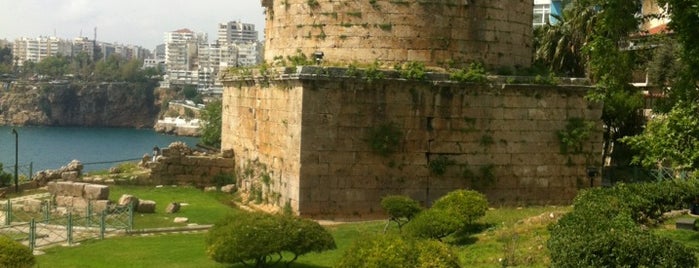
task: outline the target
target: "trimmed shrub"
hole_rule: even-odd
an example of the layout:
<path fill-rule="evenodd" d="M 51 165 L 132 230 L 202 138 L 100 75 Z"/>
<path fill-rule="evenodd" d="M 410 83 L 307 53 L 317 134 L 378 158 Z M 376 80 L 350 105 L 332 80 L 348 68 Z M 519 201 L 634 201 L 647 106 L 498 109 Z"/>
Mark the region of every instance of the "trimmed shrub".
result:
<path fill-rule="evenodd" d="M 17 267 L 15 268 L 33 267 L 35 263 L 35 259 L 33 254 L 31 250 L 27 247 L 23 245 L 4 235 L 0 235 L 0 267 Z"/>
<path fill-rule="evenodd" d="M 355 240 L 354 244 L 348 248 L 337 266 L 340 268 L 375 268 L 432 267 L 459 267 L 458 258 L 454 251 L 448 245 L 432 240 L 415 240 L 397 235 L 387 235 L 371 236 Z"/>
<path fill-rule="evenodd" d="M 294 258 L 286 263 L 288 264 L 294 261 L 300 256 L 312 252 L 320 252 L 328 250 L 336 249 L 336 245 L 334 239 L 330 233 L 318 223 L 312 220 L 289 216 L 283 216 L 283 225 L 286 240 L 283 250 L 294 254 Z"/>
<path fill-rule="evenodd" d="M 661 215 L 666 211 L 687 207 L 699 192 L 699 181 L 693 180 L 672 180 L 650 183 L 642 183 L 629 185 L 619 184 L 611 188 L 598 188 L 581 192 L 574 201 L 574 210 L 549 227 L 550 237 L 548 244 L 553 267 L 696 267 L 697 261 L 693 252 L 679 243 L 666 238 L 659 237 L 641 228 L 640 224 L 651 224 L 662 220 Z"/>
<path fill-rule="evenodd" d="M 400 195 L 392 195 L 384 197 L 381 201 L 381 206 L 386 212 L 389 216 L 389 220 L 397 223 L 400 230 L 404 224 L 408 222 L 418 214 L 422 209 L 418 201 L 414 200 L 409 197 Z"/>
<path fill-rule="evenodd" d="M 418 238 L 429 239 L 435 239 L 440 240 L 464 228 L 466 225 L 461 216 L 449 210 L 433 209 L 429 209 L 418 214 L 410 223 L 405 226 L 406 233 L 411 236 Z"/>
<path fill-rule="evenodd" d="M 264 267 L 278 263 L 283 260 L 282 252 L 288 252 L 294 254 L 294 258 L 286 262 L 290 263 L 296 260 L 298 256 L 314 251 L 319 252 L 336 248 L 334 240 L 327 230 L 315 222 L 295 217 L 268 214 L 260 212 L 246 212 L 233 216 L 229 216 L 212 227 L 207 236 L 207 255 L 217 262 L 230 264 L 239 263 L 247 265 L 252 262 L 255 267 Z"/>
<path fill-rule="evenodd" d="M 488 208 L 487 200 L 484 195 L 476 191 L 470 190 L 457 190 L 449 193 L 435 201 L 431 209 L 438 209 L 451 211 L 457 215 L 468 224 L 470 224 L 477 219 L 485 215 Z"/>

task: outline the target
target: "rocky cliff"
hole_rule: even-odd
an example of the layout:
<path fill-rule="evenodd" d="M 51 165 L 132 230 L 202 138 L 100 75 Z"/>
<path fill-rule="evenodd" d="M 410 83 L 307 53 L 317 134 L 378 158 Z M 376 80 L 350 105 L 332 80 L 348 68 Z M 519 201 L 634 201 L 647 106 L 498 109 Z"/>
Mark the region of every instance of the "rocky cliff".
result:
<path fill-rule="evenodd" d="M 38 125 L 61 126 L 117 127 L 151 128 L 156 120 L 158 109 L 155 103 L 153 89 L 142 84 L 121 82 L 109 83 L 87 82 L 61 82 L 57 83 L 37 82 L 14 82 L 0 91 L 0 125 Z"/>

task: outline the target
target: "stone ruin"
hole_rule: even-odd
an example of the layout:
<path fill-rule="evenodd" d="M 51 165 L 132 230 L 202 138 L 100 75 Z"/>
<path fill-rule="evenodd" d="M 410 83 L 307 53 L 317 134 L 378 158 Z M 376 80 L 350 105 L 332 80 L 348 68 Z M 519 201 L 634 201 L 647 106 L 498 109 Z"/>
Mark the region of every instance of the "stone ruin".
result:
<path fill-rule="evenodd" d="M 86 214 L 88 210 L 88 206 L 92 207 L 92 212 L 98 213 L 107 209 L 109 205 L 109 187 L 105 185 L 91 184 L 79 182 L 65 181 L 52 181 L 47 184 L 48 191 L 54 199 L 56 207 L 66 208 L 66 212 L 70 212 L 82 214 Z"/>
<path fill-rule="evenodd" d="M 41 171 L 36 173 L 32 179 L 33 182 L 36 183 L 36 187 L 42 187 L 47 185 L 51 181 L 64 180 L 69 181 L 73 181 L 77 180 L 82 176 L 83 164 L 78 160 L 73 160 L 68 164 L 58 169 L 54 170 L 47 170 Z"/>

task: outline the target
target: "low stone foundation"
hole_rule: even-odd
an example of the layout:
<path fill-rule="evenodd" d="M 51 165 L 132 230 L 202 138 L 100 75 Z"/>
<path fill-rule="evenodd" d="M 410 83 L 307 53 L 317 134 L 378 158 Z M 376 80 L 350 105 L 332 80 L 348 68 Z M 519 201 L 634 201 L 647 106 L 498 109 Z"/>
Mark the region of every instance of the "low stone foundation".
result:
<path fill-rule="evenodd" d="M 71 212 L 83 215 L 87 213 L 89 207 L 91 207 L 91 211 L 95 213 L 101 212 L 107 209 L 109 204 L 109 187 L 105 185 L 89 184 L 80 182 L 62 181 L 58 182 L 52 181 L 47 184 L 48 191 L 54 199 L 56 207 L 66 207 Z"/>
<path fill-rule="evenodd" d="M 151 162 L 150 157 L 144 157 L 143 164 L 151 169 L 151 174 L 150 179 L 152 184 L 178 185 L 192 185 L 201 188 L 208 186 L 215 185 L 213 178 L 220 174 L 228 174 L 233 175 L 235 166 L 235 162 L 231 155 L 223 154 L 230 157 L 224 157 L 217 155 L 198 155 L 183 143 L 179 142 L 175 142 L 167 148 L 162 149 L 161 156 L 157 157 L 155 162 Z"/>

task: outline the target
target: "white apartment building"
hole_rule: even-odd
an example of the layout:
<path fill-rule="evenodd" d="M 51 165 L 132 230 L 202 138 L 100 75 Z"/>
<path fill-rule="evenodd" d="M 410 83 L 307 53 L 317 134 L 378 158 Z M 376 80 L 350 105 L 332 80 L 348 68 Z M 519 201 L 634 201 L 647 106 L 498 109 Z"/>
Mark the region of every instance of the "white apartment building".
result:
<path fill-rule="evenodd" d="M 70 55 L 74 56 L 77 55 L 82 52 L 86 53 L 89 57 L 90 59 L 94 59 L 95 46 L 95 42 L 92 40 L 90 40 L 86 37 L 78 37 L 73 40 L 72 50 L 72 54 Z"/>
<path fill-rule="evenodd" d="M 161 83 L 161 87 L 168 88 L 174 85 L 199 85 L 199 46 L 205 46 L 207 42 L 207 35 L 204 33 L 196 33 L 188 29 L 181 29 L 170 32 L 166 32 L 164 36 L 165 48 L 165 66 L 166 72 L 164 79 Z"/>
<path fill-rule="evenodd" d="M 13 58 L 16 58 L 15 64 L 22 67 L 26 61 L 35 62 L 39 62 L 45 58 L 58 55 L 71 56 L 72 52 L 72 43 L 67 40 L 60 39 L 56 37 L 40 37 L 36 38 L 20 38 L 15 40 L 13 44 Z"/>
<path fill-rule="evenodd" d="M 223 23 L 219 24 L 217 44 L 222 47 L 228 44 L 239 43 L 247 43 L 258 42 L 258 33 L 255 29 L 255 25 L 253 24 L 239 22 L 233 21 L 224 24 Z"/>

